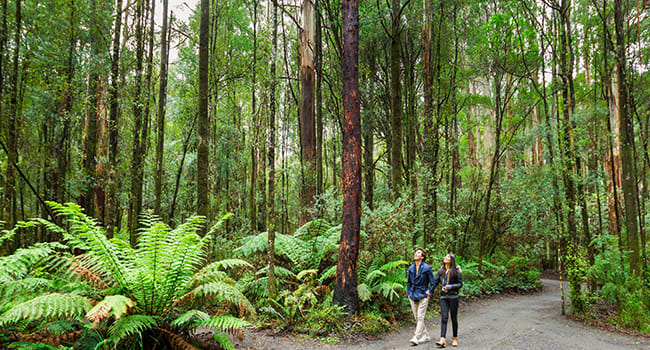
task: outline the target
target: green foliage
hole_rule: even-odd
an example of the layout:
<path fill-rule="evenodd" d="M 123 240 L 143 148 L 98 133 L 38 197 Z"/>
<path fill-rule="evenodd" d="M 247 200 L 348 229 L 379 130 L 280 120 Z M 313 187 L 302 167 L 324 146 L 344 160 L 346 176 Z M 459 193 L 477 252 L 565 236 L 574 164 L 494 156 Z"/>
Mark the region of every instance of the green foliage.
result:
<path fill-rule="evenodd" d="M 567 275 L 569 283 L 572 309 L 579 313 L 584 313 L 587 309 L 587 300 L 582 290 L 581 282 L 586 281 L 588 265 L 584 253 L 579 250 L 574 248 L 574 246 L 570 244 L 567 248 L 566 263 L 567 271 Z"/>
<path fill-rule="evenodd" d="M 238 259 L 228 259 L 206 264 L 205 251 L 212 234 L 198 236 L 205 220 L 201 217 L 193 217 L 173 230 L 151 214 L 142 215 L 142 227 L 136 249 L 117 238 L 108 240 L 97 222 L 85 215 L 78 205 L 49 203 L 65 222 L 66 228 L 38 219 L 44 226 L 61 234 L 67 245 L 56 243 L 41 243 L 26 249 L 19 249 L 12 255 L 0 258 L 5 262 L 0 268 L 0 275 L 6 283 L 2 285 L 2 291 L 19 291 L 18 296 L 12 296 L 6 310 L 0 316 L 0 325 L 14 325 L 20 328 L 55 320 L 75 322 L 82 327 L 85 319 L 92 322 L 94 327 L 106 333 L 108 337 L 101 342 L 116 345 L 142 341 L 142 334 L 157 327 L 166 328 L 179 327 L 186 332 L 201 325 L 221 330 L 245 327 L 249 323 L 227 314 L 227 307 L 212 318 L 197 318 L 198 313 L 185 313 L 188 306 L 210 302 L 236 306 L 252 315 L 256 312 L 248 300 L 236 286 L 236 281 L 228 275 L 228 271 L 238 272 L 251 266 L 248 262 Z M 83 253 L 79 255 L 69 255 L 70 247 Z M 28 288 L 21 290 L 17 289 L 17 283 L 22 283 Z M 57 293 L 56 289 L 69 290 L 67 294 Z M 24 302 L 16 301 L 25 298 Z"/>

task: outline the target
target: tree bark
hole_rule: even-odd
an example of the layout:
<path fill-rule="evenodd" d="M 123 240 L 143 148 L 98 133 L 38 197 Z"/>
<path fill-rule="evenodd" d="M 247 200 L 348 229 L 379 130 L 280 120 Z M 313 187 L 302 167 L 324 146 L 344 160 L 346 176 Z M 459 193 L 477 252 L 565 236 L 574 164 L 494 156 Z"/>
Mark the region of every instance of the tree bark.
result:
<path fill-rule="evenodd" d="M 302 27 L 300 30 L 300 62 L 301 70 L 300 74 L 302 95 L 300 121 L 300 135 L 302 152 L 303 174 L 303 189 L 301 195 L 301 225 L 312 219 L 309 211 L 313 206 L 315 196 L 317 187 L 316 158 L 316 144 L 314 107 L 315 87 L 314 54 L 313 52 L 314 42 L 314 10 L 311 0 L 304 0 L 302 6 Z"/>
<path fill-rule="evenodd" d="M 18 163 L 17 123 L 19 106 L 17 101 L 18 93 L 19 57 L 22 20 L 21 8 L 22 10 L 21 0 L 16 0 L 15 33 L 12 73 L 10 83 L 10 99 L 7 132 L 7 165 L 5 185 L 5 204 L 8 208 L 6 213 L 5 220 L 7 227 L 13 228 L 17 221 L 16 176 L 16 171 L 14 166 Z M 0 85 L 0 94 L 2 89 Z"/>
<path fill-rule="evenodd" d="M 111 84 L 109 92 L 109 109 L 110 107 L 108 124 L 109 134 L 109 157 L 108 174 L 106 229 L 107 237 L 112 238 L 116 229 L 119 212 L 118 185 L 118 162 L 119 114 L 119 76 L 120 71 L 119 67 L 120 53 L 120 39 L 122 19 L 122 0 L 116 0 L 116 5 L 115 24 L 113 41 L 111 65 Z"/>
<path fill-rule="evenodd" d="M 168 61 L 168 44 L 167 40 L 168 24 L 168 0 L 163 0 L 162 26 L 161 35 L 161 49 L 160 78 L 158 104 L 156 124 L 157 126 L 156 151 L 156 163 L 154 193 L 154 212 L 157 216 L 161 214 L 162 179 L 164 170 L 163 165 L 164 141 L 165 121 L 166 101 Z"/>
<path fill-rule="evenodd" d="M 627 73 L 626 62 L 626 47 L 624 27 L 625 15 L 622 3 L 622 0 L 614 0 L 614 6 L 616 41 L 617 68 L 618 78 L 619 110 L 621 146 L 622 186 L 625 205 L 625 217 L 628 239 L 628 248 L 630 252 L 629 260 L 631 273 L 640 273 L 639 258 L 639 254 L 638 211 L 638 192 L 636 184 L 637 179 L 634 161 L 634 146 L 635 148 L 633 118 L 629 112 L 628 99 Z"/>
<path fill-rule="evenodd" d="M 316 158 L 317 180 L 317 194 L 321 195 L 323 191 L 323 126 L 322 91 L 323 72 L 322 67 L 323 60 L 322 49 L 322 28 L 320 10 L 319 0 L 315 0 L 315 59 L 316 81 Z"/>
<path fill-rule="evenodd" d="M 269 293 L 269 297 L 275 299 L 277 296 L 277 289 L 275 277 L 274 263 L 275 257 L 275 233 L 277 229 L 275 207 L 275 159 L 276 137 L 276 95 L 277 79 L 276 75 L 278 20 L 278 5 L 276 1 L 273 1 L 272 44 L 272 50 L 270 68 L 271 81 L 270 88 L 269 117 L 270 117 L 269 124 L 268 165 L 268 233 L 267 237 L 268 241 L 267 261 L 268 263 L 267 282 L 267 286 Z"/>
<path fill-rule="evenodd" d="M 143 0 L 138 0 L 136 7 L 136 62 L 135 81 L 134 104 L 134 123 L 132 153 L 130 201 L 128 219 L 129 217 L 129 226 L 130 242 L 131 246 L 135 247 L 137 242 L 138 217 L 142 209 L 142 189 L 143 167 L 144 163 L 141 151 L 142 145 L 145 141 L 144 136 L 145 123 L 142 108 L 143 103 L 142 94 L 144 50 L 143 27 Z"/>
<path fill-rule="evenodd" d="M 209 0 L 201 0 L 201 4 L 199 46 L 199 101 L 198 132 L 197 159 L 197 213 L 207 217 L 209 209 L 208 194 L 208 166 L 209 162 L 208 121 L 208 92 L 209 88 L 208 83 L 208 77 L 209 21 Z"/>
<path fill-rule="evenodd" d="M 391 33 L 390 70 L 391 91 L 391 173 L 393 197 L 397 199 L 400 195 L 402 183 L 402 108 L 401 83 L 400 78 L 401 74 L 400 59 L 401 29 L 401 21 L 400 17 L 401 11 L 401 4 L 400 0 L 392 0 L 391 20 L 392 18 Z"/>
<path fill-rule="evenodd" d="M 333 299 L 338 305 L 346 305 L 347 312 L 356 313 L 359 308 L 357 285 L 357 265 L 359 245 L 361 205 L 361 153 L 359 79 L 358 64 L 358 43 L 359 27 L 358 0 L 342 0 L 342 31 L 343 35 L 342 70 L 344 118 L 343 139 L 343 164 L 342 179 L 343 207 L 342 230 L 338 256 L 336 282 Z"/>

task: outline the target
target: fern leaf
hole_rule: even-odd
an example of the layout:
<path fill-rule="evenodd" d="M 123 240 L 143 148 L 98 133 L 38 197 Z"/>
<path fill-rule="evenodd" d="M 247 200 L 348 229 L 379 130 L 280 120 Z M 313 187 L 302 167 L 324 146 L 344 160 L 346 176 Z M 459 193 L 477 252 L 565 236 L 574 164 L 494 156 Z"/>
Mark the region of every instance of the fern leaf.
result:
<path fill-rule="evenodd" d="M 319 279 L 319 284 L 323 284 L 324 281 L 329 278 L 332 277 L 336 276 L 337 265 L 333 265 L 324 271 Z"/>
<path fill-rule="evenodd" d="M 172 326 L 178 327 L 185 328 L 201 320 L 207 320 L 211 317 L 206 313 L 199 310 L 190 310 L 178 316 L 174 321 L 170 322 Z"/>
<path fill-rule="evenodd" d="M 367 301 L 371 299 L 372 293 L 370 289 L 367 284 L 363 283 L 357 286 L 359 299 L 362 301 Z"/>
<path fill-rule="evenodd" d="M 243 306 L 246 310 L 252 314 L 255 314 L 255 309 L 247 298 L 235 287 L 227 283 L 218 281 L 201 285 L 194 289 L 193 293 L 196 297 L 203 298 L 208 298 L 213 297 L 222 299 L 234 304 Z"/>
<path fill-rule="evenodd" d="M 112 296 L 107 296 L 100 302 L 93 307 L 86 315 L 86 319 L 98 325 L 103 319 L 108 319 L 111 315 L 116 319 L 120 319 L 127 311 L 135 306 L 135 302 L 127 297 L 120 295 L 110 295 Z"/>
<path fill-rule="evenodd" d="M 154 327 L 159 323 L 156 317 L 147 315 L 141 315 L 129 315 L 121 318 L 112 324 L 108 331 L 110 337 L 110 341 L 116 344 L 126 338 L 143 332 Z"/>
<path fill-rule="evenodd" d="M 228 315 L 218 316 L 212 317 L 206 320 L 202 320 L 196 323 L 197 326 L 204 326 L 218 330 L 223 332 L 224 331 L 239 329 L 248 327 L 251 325 L 246 321 L 236 317 Z"/>
<path fill-rule="evenodd" d="M 73 295 L 56 293 L 38 297 L 17 305 L 12 308 L 0 317 L 0 326 L 11 324 L 21 321 L 30 322 L 38 320 L 65 319 L 80 319 L 90 310 L 92 306 L 89 300 L 85 297 Z"/>
<path fill-rule="evenodd" d="M 22 248 L 17 250 L 11 255 L 3 257 L 0 257 L 0 283 L 6 283 L 17 279 L 24 278 L 30 270 L 34 268 L 39 261 L 53 253 L 57 249 L 61 249 L 66 247 L 56 242 L 52 242 L 50 243 L 38 243 L 28 248 Z"/>

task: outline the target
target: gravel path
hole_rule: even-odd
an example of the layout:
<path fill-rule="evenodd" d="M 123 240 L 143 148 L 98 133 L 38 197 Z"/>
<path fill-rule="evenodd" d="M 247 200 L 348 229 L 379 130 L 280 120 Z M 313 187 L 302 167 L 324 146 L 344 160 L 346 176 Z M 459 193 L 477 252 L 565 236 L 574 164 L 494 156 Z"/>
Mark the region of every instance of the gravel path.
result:
<path fill-rule="evenodd" d="M 559 280 L 542 280 L 544 288 L 542 292 L 532 295 L 498 297 L 469 304 L 462 304 L 459 313 L 459 349 L 589 349 L 650 349 L 650 339 L 619 334 L 585 326 L 561 315 Z M 380 341 L 365 341 L 353 344 L 327 345 L 312 339 L 306 339 L 289 335 L 272 337 L 260 332 L 249 333 L 243 341 L 235 345 L 239 349 L 289 350 L 294 349 L 308 350 L 323 349 L 359 349 L 382 350 L 405 349 L 436 349 L 435 341 L 439 333 L 439 316 L 425 322 L 433 341 L 412 348 L 408 342 L 414 330 L 414 326 L 409 326 L 385 335 Z M 448 328 L 449 344 L 451 339 L 451 323 Z"/>

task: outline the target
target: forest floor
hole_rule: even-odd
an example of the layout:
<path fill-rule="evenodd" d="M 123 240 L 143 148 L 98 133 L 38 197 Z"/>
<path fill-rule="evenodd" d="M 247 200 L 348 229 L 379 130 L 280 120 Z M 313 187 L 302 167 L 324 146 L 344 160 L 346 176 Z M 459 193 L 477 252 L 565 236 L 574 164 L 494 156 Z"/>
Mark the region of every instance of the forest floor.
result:
<path fill-rule="evenodd" d="M 604 349 L 650 349 L 650 338 L 632 336 L 591 327 L 561 315 L 560 282 L 555 280 L 542 279 L 543 290 L 535 294 L 499 296 L 461 304 L 459 311 L 459 349 Z M 382 350 L 405 349 L 437 349 L 435 342 L 438 338 L 440 326 L 439 316 L 426 320 L 426 325 L 432 338 L 431 342 L 414 347 L 408 343 L 413 334 L 414 325 L 408 325 L 386 334 L 377 340 L 366 340 L 346 342 L 334 345 L 324 344 L 321 340 L 296 336 L 291 334 L 273 335 L 271 331 L 247 331 L 243 340 L 235 344 L 237 349 L 256 350 L 299 350 L 334 349 L 338 350 L 355 349 Z M 451 321 L 448 330 L 448 343 L 451 344 Z M 568 289 L 565 282 L 565 295 L 568 299 Z"/>

